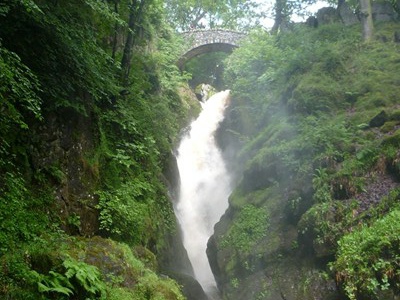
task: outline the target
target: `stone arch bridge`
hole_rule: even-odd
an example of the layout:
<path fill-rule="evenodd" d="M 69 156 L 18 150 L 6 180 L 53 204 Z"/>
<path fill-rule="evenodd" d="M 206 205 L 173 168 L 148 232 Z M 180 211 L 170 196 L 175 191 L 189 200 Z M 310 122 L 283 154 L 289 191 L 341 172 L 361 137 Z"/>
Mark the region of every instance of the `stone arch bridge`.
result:
<path fill-rule="evenodd" d="M 196 30 L 180 33 L 183 37 L 185 44 L 183 53 L 178 61 L 178 65 L 181 70 L 185 63 L 189 60 L 201 54 L 212 52 L 221 51 L 226 52 L 230 52 L 235 48 L 239 46 L 239 41 L 247 35 L 244 33 L 229 30 L 217 29 L 212 29 L 208 30 Z"/>

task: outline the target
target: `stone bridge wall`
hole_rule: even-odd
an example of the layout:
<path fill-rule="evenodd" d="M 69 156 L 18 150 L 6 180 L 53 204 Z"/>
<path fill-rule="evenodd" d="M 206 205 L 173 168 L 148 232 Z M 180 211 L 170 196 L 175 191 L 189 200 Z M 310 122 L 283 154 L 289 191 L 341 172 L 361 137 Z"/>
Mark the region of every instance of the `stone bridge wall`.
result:
<path fill-rule="evenodd" d="M 238 46 L 238 41 L 246 35 L 246 34 L 239 32 L 227 30 L 215 29 L 213 30 L 197 30 L 185 32 L 181 33 L 187 45 L 187 51 L 200 46 L 208 44 L 220 43 L 229 44 L 234 46 Z"/>
<path fill-rule="evenodd" d="M 227 30 L 216 29 L 212 30 L 195 30 L 181 33 L 185 41 L 184 50 L 178 63 L 178 66 L 181 68 L 186 61 L 194 57 L 203 53 L 217 51 L 223 51 L 228 52 L 239 45 L 238 42 L 247 34 L 243 33 L 234 31 Z"/>

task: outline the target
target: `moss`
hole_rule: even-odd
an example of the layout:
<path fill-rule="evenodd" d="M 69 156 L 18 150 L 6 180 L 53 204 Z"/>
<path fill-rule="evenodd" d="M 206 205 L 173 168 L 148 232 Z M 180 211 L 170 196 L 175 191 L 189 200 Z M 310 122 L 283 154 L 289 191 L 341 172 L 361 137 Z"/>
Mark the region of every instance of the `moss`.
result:
<path fill-rule="evenodd" d="M 302 76 L 298 84 L 292 93 L 292 97 L 288 100 L 288 106 L 291 111 L 295 113 L 307 114 L 317 114 L 322 111 L 327 112 L 338 107 L 338 106 L 343 104 L 344 95 L 341 91 L 338 85 L 338 82 L 323 73 L 309 73 L 309 74 Z"/>
<path fill-rule="evenodd" d="M 382 133 L 388 133 L 392 131 L 396 126 L 397 125 L 399 124 L 399 121 L 387 121 L 380 129 Z"/>
<path fill-rule="evenodd" d="M 99 286 L 104 285 L 108 295 L 121 295 L 122 299 L 183 299 L 179 286 L 171 279 L 158 276 L 155 271 L 147 268 L 145 263 L 135 256 L 133 252 L 127 245 L 98 237 L 89 238 L 70 238 L 66 236 L 50 236 L 39 244 L 30 246 L 26 251 L 7 255 L 2 258 L 2 267 L 14 261 L 18 261 L 20 265 L 16 264 L 17 269 L 7 271 L 13 274 L 6 274 L 10 279 L 20 275 L 29 284 L 18 287 L 21 293 L 25 290 L 35 295 L 40 300 L 42 295 L 36 287 L 38 279 L 29 278 L 29 274 L 35 273 L 40 278 L 44 278 L 55 272 L 63 276 L 66 261 L 71 261 L 74 268 L 85 268 L 81 270 L 82 274 L 94 270 L 99 270 L 98 281 Z M 80 288 L 74 288 L 77 299 L 81 299 L 85 292 Z M 11 296 L 11 291 L 7 292 L 8 288 L 3 283 L 0 295 Z M 142 249 L 141 252 L 146 253 L 146 257 L 154 257 L 149 250 Z M 4 268 L 0 270 L 0 279 L 4 279 L 5 270 Z M 21 275 L 16 273 L 24 271 Z M 52 276 L 47 278 L 52 281 Z M 134 298 L 128 298 L 134 294 Z"/>
<path fill-rule="evenodd" d="M 390 147 L 394 147 L 399 148 L 400 146 L 400 130 L 396 130 L 392 135 L 384 137 L 381 143 L 382 147 L 386 148 Z"/>
<path fill-rule="evenodd" d="M 396 121 L 400 121 L 400 111 L 399 109 L 396 109 L 392 110 L 389 114 L 389 120 Z"/>

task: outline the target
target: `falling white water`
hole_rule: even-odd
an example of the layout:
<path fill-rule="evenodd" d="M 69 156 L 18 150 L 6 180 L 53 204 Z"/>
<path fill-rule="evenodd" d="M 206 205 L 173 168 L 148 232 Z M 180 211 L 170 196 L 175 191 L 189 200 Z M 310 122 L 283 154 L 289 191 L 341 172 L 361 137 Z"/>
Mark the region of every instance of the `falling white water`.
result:
<path fill-rule="evenodd" d="M 213 227 L 218 221 L 228 206 L 228 197 L 231 191 L 229 176 L 220 151 L 217 146 L 214 135 L 219 123 L 223 120 L 225 110 L 229 97 L 229 91 L 223 91 L 212 96 L 209 100 L 202 104 L 203 109 L 199 116 L 191 125 L 190 130 L 183 138 L 179 147 L 177 159 L 181 180 L 180 197 L 175 209 L 183 234 L 183 241 L 194 270 L 195 276 L 207 294 L 216 289 L 216 283 L 210 268 L 206 253 L 207 242 L 213 231 Z"/>

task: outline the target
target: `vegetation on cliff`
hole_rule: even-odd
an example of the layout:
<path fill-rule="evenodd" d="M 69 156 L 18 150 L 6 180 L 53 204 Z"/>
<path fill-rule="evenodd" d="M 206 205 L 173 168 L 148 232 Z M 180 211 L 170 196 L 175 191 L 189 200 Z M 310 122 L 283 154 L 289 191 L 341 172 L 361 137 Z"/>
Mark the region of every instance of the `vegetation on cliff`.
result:
<path fill-rule="evenodd" d="M 225 83 L 232 89 L 232 103 L 221 133 L 223 145 L 229 154 L 231 146 L 238 149 L 238 165 L 232 169 L 243 170 L 237 186 L 230 199 L 230 208 L 216 227 L 216 232 L 209 242 L 208 252 L 218 284 L 226 299 L 388 299 L 399 292 L 399 228 L 397 223 L 399 192 L 399 149 L 398 145 L 400 76 L 398 71 L 400 66 L 399 42 L 395 38 L 400 29 L 399 23 L 376 23 L 374 40 L 363 42 L 360 25 L 348 26 L 333 23 L 313 28 L 299 24 L 284 32 L 274 35 L 261 31 L 252 32 L 247 39 L 225 62 Z M 243 216 L 250 208 L 259 211 L 246 218 L 243 225 Z M 251 245 L 243 244 L 243 235 Z"/>
<path fill-rule="evenodd" d="M 177 284 L 168 279 L 160 278 L 155 274 L 172 266 L 182 267 L 180 261 L 173 261 L 172 244 L 181 258 L 175 220 L 164 175 L 180 130 L 197 108 L 189 93 L 179 93 L 185 89 L 184 80 L 175 64 L 180 45 L 164 18 L 162 2 L 154 1 L 73 1 L 9 0 L 0 4 L 0 266 L 0 299 L 77 299 L 96 298 L 119 299 L 179 299 L 183 298 Z M 154 261 L 151 268 L 143 264 L 150 258 Z"/>

